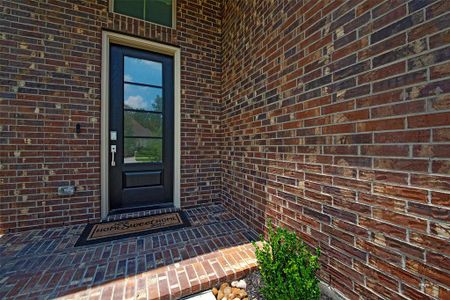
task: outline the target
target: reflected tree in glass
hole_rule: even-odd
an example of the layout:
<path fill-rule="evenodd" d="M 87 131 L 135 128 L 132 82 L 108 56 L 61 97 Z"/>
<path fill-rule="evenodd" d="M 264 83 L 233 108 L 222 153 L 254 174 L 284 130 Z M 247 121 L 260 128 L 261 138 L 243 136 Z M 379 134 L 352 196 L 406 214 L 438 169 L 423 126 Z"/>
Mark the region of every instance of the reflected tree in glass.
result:
<path fill-rule="evenodd" d="M 160 162 L 162 161 L 162 115 L 158 113 L 157 114 L 143 111 L 145 110 L 126 110 L 131 108 L 126 106 L 125 105 L 124 122 L 124 143 L 124 158 L 134 158 L 136 162 Z M 139 126 L 147 131 L 144 136 L 153 137 L 161 137 L 161 138 L 144 138 L 140 136 L 142 138 L 132 138 L 132 136 L 136 136 L 136 126 Z M 152 106 L 152 111 L 162 111 L 162 99 L 157 99 Z"/>

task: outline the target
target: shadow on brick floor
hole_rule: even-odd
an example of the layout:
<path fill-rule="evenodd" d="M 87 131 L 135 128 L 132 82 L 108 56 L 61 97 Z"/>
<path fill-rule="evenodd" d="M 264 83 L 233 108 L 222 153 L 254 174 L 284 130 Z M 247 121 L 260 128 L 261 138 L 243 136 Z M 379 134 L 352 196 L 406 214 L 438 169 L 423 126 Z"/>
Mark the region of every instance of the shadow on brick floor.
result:
<path fill-rule="evenodd" d="M 0 238 L 0 298 L 52 298 L 64 296 L 68 298 L 77 298 L 81 297 L 106 299 L 124 296 L 134 298 L 152 299 L 180 297 L 207 288 L 222 278 L 237 278 L 255 266 L 251 242 L 256 239 L 257 234 L 220 205 L 185 209 L 192 226 L 185 228 L 118 240 L 99 244 L 77 247 L 73 247 L 84 227 L 80 225 L 43 230 L 38 230 L 6 235 Z"/>

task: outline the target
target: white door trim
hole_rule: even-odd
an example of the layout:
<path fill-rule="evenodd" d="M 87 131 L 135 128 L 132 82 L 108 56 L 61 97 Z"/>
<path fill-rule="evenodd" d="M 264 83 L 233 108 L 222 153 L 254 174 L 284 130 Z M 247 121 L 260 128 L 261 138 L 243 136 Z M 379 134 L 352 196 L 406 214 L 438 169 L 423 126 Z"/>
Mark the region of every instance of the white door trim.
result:
<path fill-rule="evenodd" d="M 174 159 L 174 171 L 173 198 L 175 207 L 180 207 L 180 141 L 181 137 L 180 128 L 180 109 L 181 97 L 180 74 L 180 66 L 181 52 L 179 48 L 150 41 L 117 33 L 106 31 L 102 31 L 102 57 L 101 80 L 101 219 L 106 218 L 109 212 L 109 197 L 108 193 L 109 189 L 109 92 L 109 65 L 110 43 L 122 45 L 154 52 L 171 56 L 174 58 Z"/>

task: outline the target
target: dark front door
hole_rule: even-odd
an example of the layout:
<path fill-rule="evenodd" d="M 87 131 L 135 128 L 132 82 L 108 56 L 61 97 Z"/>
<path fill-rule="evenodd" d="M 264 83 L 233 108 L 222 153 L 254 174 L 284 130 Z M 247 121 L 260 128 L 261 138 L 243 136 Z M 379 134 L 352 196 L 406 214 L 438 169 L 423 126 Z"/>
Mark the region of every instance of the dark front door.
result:
<path fill-rule="evenodd" d="M 110 106 L 109 117 L 110 123 L 109 150 L 109 193 L 111 209 L 121 209 L 169 205 L 173 203 L 173 113 L 173 61 L 172 57 L 116 45 L 111 45 L 110 60 Z"/>

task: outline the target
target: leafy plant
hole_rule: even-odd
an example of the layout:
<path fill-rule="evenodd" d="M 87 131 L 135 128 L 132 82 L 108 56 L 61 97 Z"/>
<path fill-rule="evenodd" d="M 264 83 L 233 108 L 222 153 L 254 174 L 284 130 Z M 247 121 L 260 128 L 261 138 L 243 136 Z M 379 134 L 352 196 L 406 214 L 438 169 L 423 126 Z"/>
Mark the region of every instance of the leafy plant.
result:
<path fill-rule="evenodd" d="M 304 243 L 295 233 L 280 227 L 274 228 L 270 220 L 268 223 L 268 239 L 266 240 L 262 237 L 262 247 L 260 248 L 254 243 L 258 265 L 261 274 L 262 284 L 261 293 L 265 299 L 270 300 L 319 299 L 320 295 L 319 283 L 316 274 L 319 268 L 318 258 L 320 254 L 320 249 L 316 249 L 316 255 L 312 255 Z"/>

